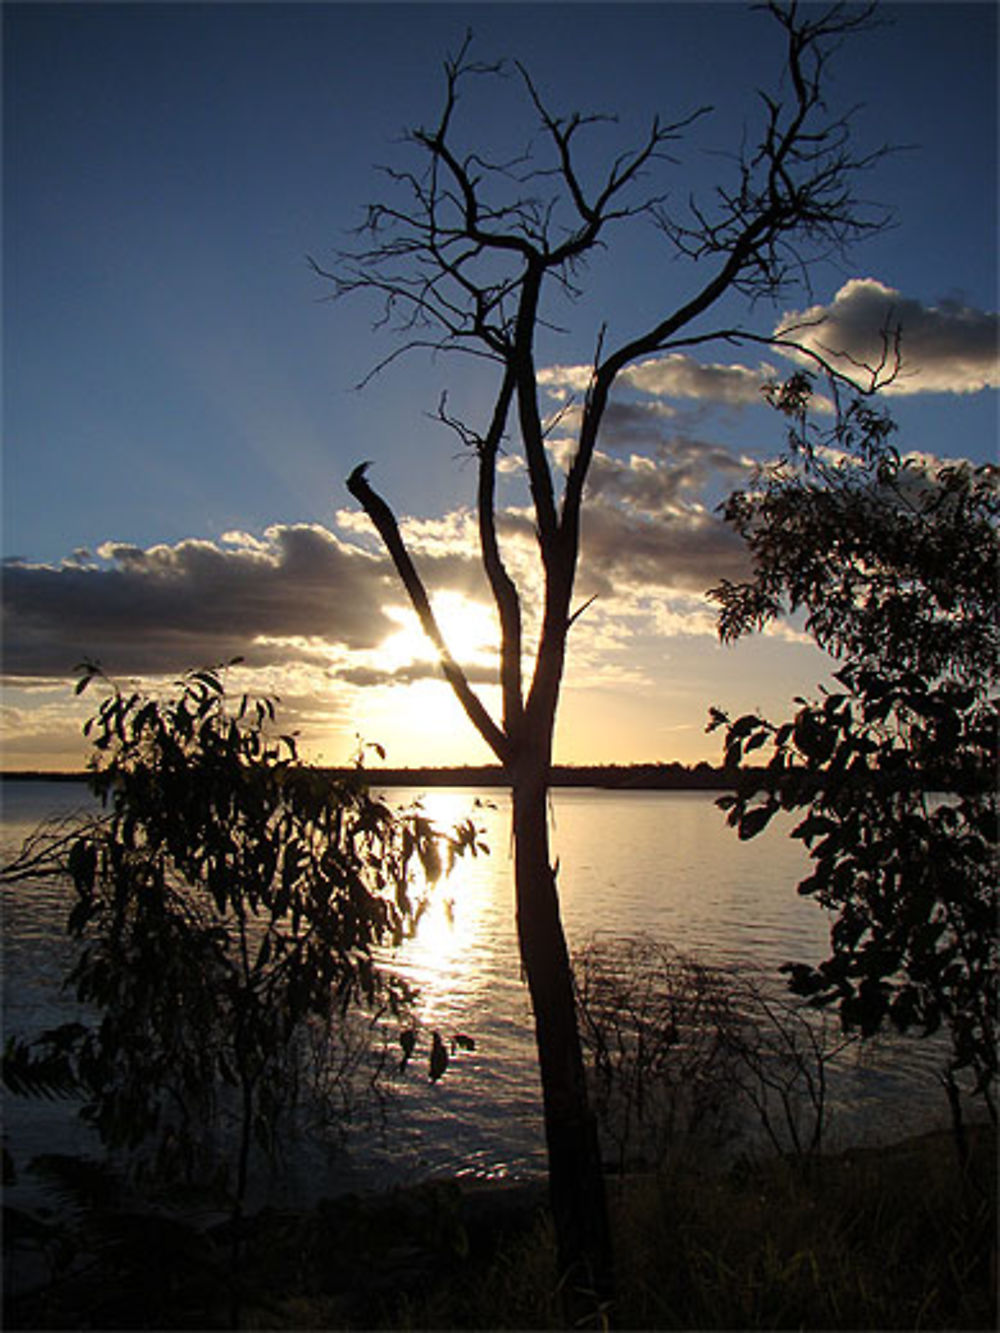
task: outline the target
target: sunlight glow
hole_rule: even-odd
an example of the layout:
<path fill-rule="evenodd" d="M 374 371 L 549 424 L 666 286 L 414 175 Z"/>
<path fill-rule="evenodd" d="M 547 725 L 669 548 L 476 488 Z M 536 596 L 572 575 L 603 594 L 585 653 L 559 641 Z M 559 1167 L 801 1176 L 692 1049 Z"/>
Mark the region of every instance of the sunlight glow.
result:
<path fill-rule="evenodd" d="M 410 766 L 495 762 L 492 755 L 467 718 L 448 684 L 442 679 L 421 679 L 408 684 L 398 684 L 366 690 L 358 696 L 354 713 L 356 727 L 365 740 L 377 740 L 386 746 L 388 764 Z M 479 688 L 478 692 L 487 708 L 495 710 L 498 704 L 496 688 Z"/>
<path fill-rule="evenodd" d="M 432 602 L 433 609 L 446 643 L 454 659 L 463 666 L 488 665 L 496 655 L 498 638 L 495 618 L 489 608 L 455 591 L 446 590 L 434 595 Z M 377 663 L 383 669 L 392 671 L 419 662 L 436 660 L 436 651 L 424 633 L 416 615 L 411 609 L 398 606 L 385 606 L 384 613 L 401 627 L 382 642 L 377 652 Z"/>

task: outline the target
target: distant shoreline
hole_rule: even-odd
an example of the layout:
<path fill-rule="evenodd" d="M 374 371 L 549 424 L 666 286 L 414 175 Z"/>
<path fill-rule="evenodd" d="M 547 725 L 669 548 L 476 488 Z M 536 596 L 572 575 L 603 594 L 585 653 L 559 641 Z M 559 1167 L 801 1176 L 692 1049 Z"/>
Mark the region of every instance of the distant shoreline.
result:
<path fill-rule="evenodd" d="M 625 765 L 557 765 L 552 768 L 551 786 L 561 788 L 587 787 L 611 790 L 700 790 L 723 791 L 734 789 L 738 775 L 736 770 L 713 766 L 703 761 L 690 767 L 677 762 Z M 400 787 L 505 787 L 509 784 L 499 766 L 442 766 L 411 768 L 371 768 L 364 770 L 371 786 Z M 0 772 L 0 781 L 83 782 L 90 776 L 86 772 L 13 770 Z M 317 770 L 333 779 L 346 776 L 354 769 L 325 767 Z"/>

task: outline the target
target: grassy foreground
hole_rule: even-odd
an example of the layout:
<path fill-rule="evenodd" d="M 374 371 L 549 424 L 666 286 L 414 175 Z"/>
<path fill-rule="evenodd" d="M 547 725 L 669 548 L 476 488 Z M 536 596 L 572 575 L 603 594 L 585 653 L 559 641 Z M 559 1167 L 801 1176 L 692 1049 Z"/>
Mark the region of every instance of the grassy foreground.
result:
<path fill-rule="evenodd" d="M 692 1153 L 657 1173 L 609 1182 L 621 1289 L 613 1323 L 622 1328 L 691 1329 L 991 1329 L 996 1327 L 996 1163 L 994 1134 L 981 1131 L 973 1136 L 974 1170 L 963 1185 L 948 1134 L 928 1134 L 887 1148 L 854 1150 L 824 1157 L 805 1175 L 786 1162 L 767 1160 L 718 1171 Z M 377 1196 L 333 1200 L 308 1213 L 266 1211 L 251 1221 L 236 1293 L 224 1276 L 228 1239 L 223 1233 L 169 1261 L 166 1232 L 153 1247 L 148 1234 L 129 1261 L 127 1243 L 103 1252 L 100 1262 L 7 1305 L 6 1328 L 205 1328 L 238 1325 L 256 1329 L 453 1328 L 560 1328 L 553 1239 L 542 1186 L 466 1188 L 439 1182 Z"/>
<path fill-rule="evenodd" d="M 631 1178 L 611 1185 L 620 1292 L 613 1322 L 621 1328 L 690 1329 L 994 1329 L 996 1325 L 996 1171 L 994 1136 L 983 1133 L 976 1139 L 976 1184 L 961 1186 L 949 1136 L 934 1133 L 885 1149 L 859 1150 L 825 1158 L 806 1179 L 786 1163 L 771 1160 L 719 1174 L 686 1160 L 653 1176 Z M 559 1307 L 554 1297 L 553 1236 L 543 1215 L 530 1233 L 504 1248 L 481 1276 L 444 1282 L 388 1315 L 384 1327 L 559 1328 Z"/>

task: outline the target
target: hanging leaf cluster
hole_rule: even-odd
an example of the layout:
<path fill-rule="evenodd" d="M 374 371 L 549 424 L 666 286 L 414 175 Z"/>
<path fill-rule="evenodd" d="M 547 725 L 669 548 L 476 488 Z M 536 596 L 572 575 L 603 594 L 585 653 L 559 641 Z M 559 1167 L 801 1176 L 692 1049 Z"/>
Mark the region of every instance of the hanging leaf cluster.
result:
<path fill-rule="evenodd" d="M 753 714 L 734 719 L 713 708 L 708 730 L 723 729 L 727 765 L 765 760 L 745 770 L 738 791 L 718 801 L 741 839 L 755 838 L 781 810 L 801 816 L 791 831 L 809 850 L 812 872 L 798 887 L 832 913 L 830 956 L 817 966 L 793 963 L 786 967 L 792 988 L 818 1006 L 836 1004 L 844 1027 L 870 1036 L 885 1026 L 928 1034 L 945 1027 L 951 1038 L 948 1078 L 963 1071 L 992 1111 L 997 1067 L 997 748 L 1000 706 L 995 690 L 1000 630 L 998 615 L 998 469 L 902 460 L 891 445 L 888 420 L 859 403 L 819 445 L 808 435 L 801 397 L 792 427 L 790 456 L 761 476 L 757 489 L 735 495 L 725 515 L 748 540 L 753 567 L 751 580 L 719 589 L 721 635 L 727 639 L 759 627 L 783 610 L 802 608 L 815 641 L 841 659 L 835 687 L 812 701 L 799 697 L 793 718 L 777 724 Z"/>
<path fill-rule="evenodd" d="M 920 455 L 902 456 L 893 443 L 896 423 L 865 400 L 851 401 L 829 428 L 817 429 L 807 414 L 814 395 L 811 377 L 801 372 L 784 386 L 769 386 L 770 401 L 789 419 L 788 449 L 778 460 L 759 467 L 749 487 L 734 492 L 722 507 L 723 518 L 746 542 L 753 575 L 743 582 L 725 580 L 709 593 L 719 605 L 719 635 L 727 642 L 762 629 L 778 615 L 800 612 L 818 645 L 835 656 L 891 672 L 910 670 L 931 681 L 941 675 L 975 682 L 997 662 L 997 527 L 1000 516 L 1000 470 L 996 466 L 933 462 Z"/>
<path fill-rule="evenodd" d="M 134 1149 L 151 1140 L 188 1170 L 223 1107 L 237 1123 L 242 1177 L 250 1139 L 271 1151 L 282 1113 L 297 1091 L 299 1038 L 308 1027 L 328 1030 L 356 1009 L 402 1016 L 412 995 L 406 984 L 378 962 L 379 947 L 398 944 L 414 929 L 435 881 L 459 854 L 483 849 L 472 820 L 445 835 L 418 811 L 396 813 L 367 789 L 362 768 L 340 780 L 298 764 L 294 737 L 276 733 L 276 700 L 227 697 L 222 671 L 195 671 L 164 698 L 110 686 L 85 730 L 95 749 L 90 782 L 103 802 L 104 816 L 84 828 L 67 856 L 76 896 L 67 927 L 83 946 L 70 978 L 79 1000 L 97 1010 L 98 1022 L 76 1033 L 76 1070 L 90 1097 L 85 1112 L 107 1143 Z M 94 664 L 85 664 L 78 691 L 103 678 Z"/>

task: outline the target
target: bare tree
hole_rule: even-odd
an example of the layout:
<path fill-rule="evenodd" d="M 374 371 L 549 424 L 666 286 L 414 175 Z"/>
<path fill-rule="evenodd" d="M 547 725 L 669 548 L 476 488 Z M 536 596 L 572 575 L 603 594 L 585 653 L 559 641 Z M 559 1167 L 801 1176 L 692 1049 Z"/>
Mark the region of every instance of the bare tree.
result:
<path fill-rule="evenodd" d="M 642 143 L 608 161 L 595 186 L 580 158 L 580 143 L 602 116 L 554 115 L 524 66 L 487 65 L 471 59 L 469 39 L 444 66 L 444 105 L 437 123 L 407 135 L 416 166 L 387 172 L 390 201 L 370 205 L 358 248 L 340 255 L 331 270 L 315 265 L 340 297 L 359 291 L 380 300 L 380 320 L 402 339 L 372 375 L 403 352 L 419 348 L 466 352 L 497 364 L 497 386 L 489 418 L 476 427 L 439 412 L 477 461 L 480 553 L 499 616 L 502 717 L 494 718 L 450 653 L 392 510 L 371 486 L 361 463 L 347 485 L 379 531 L 447 678 L 470 719 L 505 768 L 512 789 L 517 919 L 521 957 L 533 1004 L 544 1101 L 552 1203 L 569 1310 L 576 1315 L 600 1309 L 613 1291 L 613 1272 L 597 1134 L 586 1093 L 570 968 L 549 844 L 547 805 L 554 728 L 569 631 L 580 611 L 572 608 L 585 484 L 613 386 L 622 371 L 640 358 L 712 342 L 794 344 L 794 329 L 767 340 L 742 327 L 707 327 L 709 313 L 728 295 L 774 298 L 807 274 L 809 262 L 883 224 L 855 195 L 856 177 L 881 155 L 853 152 L 848 118 L 829 115 L 821 92 L 828 58 L 842 39 L 871 23 L 874 6 L 817 8 L 772 0 L 766 7 L 786 46 L 781 92 L 761 95 L 762 119 L 755 142 L 735 153 L 732 184 L 679 213 L 642 184 L 653 169 L 666 169 L 669 148 L 709 107 L 667 123 L 654 119 Z M 563 476 L 550 463 L 535 357 L 537 335 L 551 326 L 550 296 L 578 294 L 583 261 L 639 220 L 655 224 L 671 257 L 689 260 L 689 297 L 613 349 L 598 334 L 590 381 L 581 404 L 574 450 Z M 498 539 L 496 484 L 501 448 L 519 450 L 526 465 L 544 583 L 533 669 L 527 674 L 521 598 Z M 503 163 L 458 147 L 460 98 L 472 82 L 506 77 L 518 81 L 540 136 L 529 153 Z"/>

